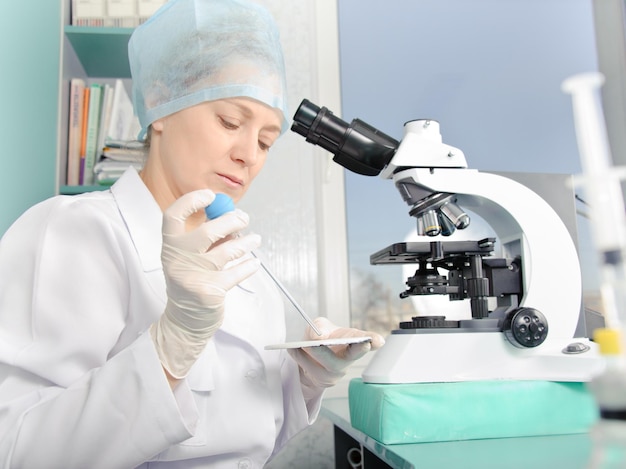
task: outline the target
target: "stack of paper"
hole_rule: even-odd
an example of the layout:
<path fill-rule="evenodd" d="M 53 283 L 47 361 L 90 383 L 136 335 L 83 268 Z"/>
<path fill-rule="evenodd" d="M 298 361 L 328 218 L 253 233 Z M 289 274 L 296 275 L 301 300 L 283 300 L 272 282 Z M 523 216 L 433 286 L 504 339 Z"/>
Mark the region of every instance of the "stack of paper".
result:
<path fill-rule="evenodd" d="M 147 152 L 143 142 L 107 140 L 103 149 L 100 161 L 96 164 L 94 169 L 95 179 L 98 184 L 104 185 L 108 185 L 113 183 L 131 166 L 140 171 L 143 167 Z"/>

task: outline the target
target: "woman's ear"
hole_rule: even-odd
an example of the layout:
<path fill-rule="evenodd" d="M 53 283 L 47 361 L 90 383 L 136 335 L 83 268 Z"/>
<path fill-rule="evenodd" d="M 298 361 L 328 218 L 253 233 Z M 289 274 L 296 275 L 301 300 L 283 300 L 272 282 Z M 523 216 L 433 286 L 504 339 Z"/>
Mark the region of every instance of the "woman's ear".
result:
<path fill-rule="evenodd" d="M 151 123 L 152 130 L 158 132 L 162 132 L 163 130 L 163 118 L 159 119 L 158 119 Z"/>

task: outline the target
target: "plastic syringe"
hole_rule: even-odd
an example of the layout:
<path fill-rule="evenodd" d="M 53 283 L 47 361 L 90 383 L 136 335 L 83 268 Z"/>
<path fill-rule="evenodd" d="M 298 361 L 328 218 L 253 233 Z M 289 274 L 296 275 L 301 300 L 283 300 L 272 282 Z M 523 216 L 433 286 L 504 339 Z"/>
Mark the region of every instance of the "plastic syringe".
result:
<path fill-rule="evenodd" d="M 563 90 L 572 95 L 574 121 L 583 172 L 581 179 L 585 190 L 585 196 L 590 202 L 593 241 L 598 255 L 602 278 L 601 292 L 607 328 L 626 328 L 626 223 L 625 208 L 620 179 L 623 175 L 623 169 L 612 166 L 612 160 L 601 103 L 600 89 L 604 82 L 604 75 L 594 72 L 569 77 L 563 84 Z"/>
<path fill-rule="evenodd" d="M 320 331 L 309 316 L 288 291 L 285 287 L 262 261 L 258 257 L 254 252 L 251 252 L 252 256 L 259 259 L 260 265 L 267 274 L 289 301 L 302 317 L 319 337 L 323 334 Z M 226 213 L 235 209 L 234 203 L 228 195 L 220 193 L 216 193 L 215 199 L 210 205 L 205 208 L 205 212 L 208 219 L 214 219 Z"/>

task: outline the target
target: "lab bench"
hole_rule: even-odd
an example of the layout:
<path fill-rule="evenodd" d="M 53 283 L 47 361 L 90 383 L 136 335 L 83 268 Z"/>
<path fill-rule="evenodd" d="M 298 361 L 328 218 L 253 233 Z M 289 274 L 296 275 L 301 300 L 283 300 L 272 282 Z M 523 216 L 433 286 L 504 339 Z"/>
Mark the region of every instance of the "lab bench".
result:
<path fill-rule="evenodd" d="M 450 468 L 479 469 L 555 469 L 560 468 L 581 469 L 586 468 L 591 449 L 591 441 L 588 434 L 559 435 L 531 437 L 457 441 L 448 442 L 384 445 L 351 426 L 348 398 L 331 398 L 324 401 L 321 414 L 332 422 L 334 426 L 335 456 L 335 468 L 340 469 L 446 469 Z"/>

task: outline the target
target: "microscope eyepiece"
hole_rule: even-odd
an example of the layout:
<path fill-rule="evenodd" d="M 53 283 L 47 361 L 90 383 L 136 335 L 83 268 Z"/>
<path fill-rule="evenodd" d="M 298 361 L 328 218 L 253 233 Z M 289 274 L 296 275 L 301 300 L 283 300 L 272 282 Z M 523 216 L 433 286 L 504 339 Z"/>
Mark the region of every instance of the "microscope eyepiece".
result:
<path fill-rule="evenodd" d="M 307 142 L 320 146 L 333 154 L 333 160 L 347 169 L 358 174 L 373 176 L 378 175 L 391 159 L 396 152 L 399 142 L 383 133 L 359 119 L 355 119 L 349 124 L 337 117 L 325 107 L 321 108 L 307 100 L 303 99 L 295 114 L 291 130 L 305 137 Z"/>

